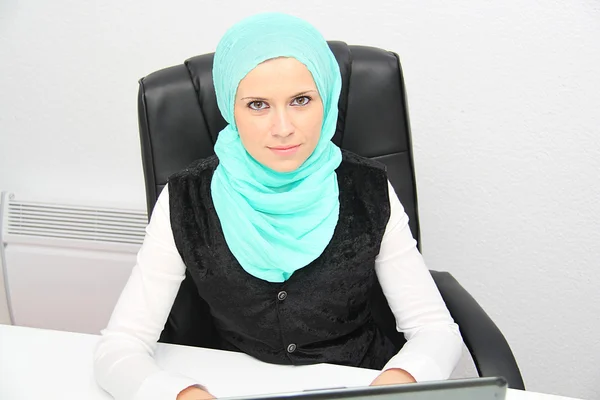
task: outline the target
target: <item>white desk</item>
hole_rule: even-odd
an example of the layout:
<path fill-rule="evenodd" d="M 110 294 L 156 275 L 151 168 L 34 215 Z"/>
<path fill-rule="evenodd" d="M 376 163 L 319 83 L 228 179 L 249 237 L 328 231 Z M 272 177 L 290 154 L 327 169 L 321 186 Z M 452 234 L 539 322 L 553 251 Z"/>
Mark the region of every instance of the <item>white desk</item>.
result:
<path fill-rule="evenodd" d="M 92 371 L 92 353 L 99 336 L 46 330 L 0 325 L 0 399 L 7 400 L 21 399 L 106 400 L 112 398 L 96 385 Z M 256 360 L 244 354 L 189 347 L 160 344 L 155 359 L 163 368 L 189 376 L 206 385 L 214 395 L 222 397 L 279 392 L 285 392 L 328 387 L 353 386 L 367 386 L 379 371 L 323 364 L 298 367 L 267 364 Z M 567 400 L 567 398 L 513 390 L 509 390 L 507 400 Z M 270 379 L 276 369 L 278 379 Z M 234 379 L 224 380 L 225 375 Z"/>

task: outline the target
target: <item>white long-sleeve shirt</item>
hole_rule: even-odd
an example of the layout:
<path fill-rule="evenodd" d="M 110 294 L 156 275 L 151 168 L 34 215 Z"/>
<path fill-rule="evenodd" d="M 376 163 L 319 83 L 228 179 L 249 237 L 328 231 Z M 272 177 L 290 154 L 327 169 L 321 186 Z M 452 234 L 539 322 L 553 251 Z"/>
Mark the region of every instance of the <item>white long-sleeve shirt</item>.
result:
<path fill-rule="evenodd" d="M 169 219 L 169 194 L 167 185 L 160 195 L 153 212 L 136 264 L 97 346 L 94 357 L 94 369 L 97 382 L 117 400 L 133 399 L 154 400 L 175 399 L 182 390 L 192 385 L 203 384 L 188 377 L 163 370 L 155 363 L 153 356 L 158 340 L 185 275 L 185 265 L 175 245 Z M 409 228 L 407 215 L 388 181 L 391 213 L 375 263 L 376 274 L 395 318 L 398 331 L 403 333 L 408 343 L 385 365 L 384 369 L 400 368 L 408 372 L 418 381 L 447 379 L 458 362 L 462 352 L 462 338 L 418 250 Z"/>

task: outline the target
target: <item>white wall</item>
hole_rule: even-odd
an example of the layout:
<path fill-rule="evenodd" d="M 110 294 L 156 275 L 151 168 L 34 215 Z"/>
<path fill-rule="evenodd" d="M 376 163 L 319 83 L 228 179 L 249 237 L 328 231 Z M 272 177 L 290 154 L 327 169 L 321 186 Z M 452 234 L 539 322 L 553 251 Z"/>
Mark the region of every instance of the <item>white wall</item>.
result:
<path fill-rule="evenodd" d="M 11 325 L 11 320 L 8 305 L 7 295 L 5 291 L 5 282 L 3 270 L 3 262 L 0 256 L 0 324 Z"/>
<path fill-rule="evenodd" d="M 179 63 L 191 56 L 212 50 L 227 26 L 242 17 L 259 10 L 280 10 L 294 13 L 314 23 L 327 38 L 387 48 L 401 54 L 408 91 L 414 140 L 425 258 L 433 269 L 450 270 L 489 312 L 511 344 L 530 390 L 600 399 L 600 298 L 598 269 L 600 257 L 600 186 L 597 179 L 600 166 L 600 8 L 596 1 L 409 1 L 375 0 L 370 2 L 265 0 L 261 2 L 229 1 L 142 1 L 4 0 L 0 4 L 0 189 L 16 192 L 20 197 L 75 203 L 144 207 L 144 191 L 137 130 L 136 104 L 137 80 L 154 70 Z"/>

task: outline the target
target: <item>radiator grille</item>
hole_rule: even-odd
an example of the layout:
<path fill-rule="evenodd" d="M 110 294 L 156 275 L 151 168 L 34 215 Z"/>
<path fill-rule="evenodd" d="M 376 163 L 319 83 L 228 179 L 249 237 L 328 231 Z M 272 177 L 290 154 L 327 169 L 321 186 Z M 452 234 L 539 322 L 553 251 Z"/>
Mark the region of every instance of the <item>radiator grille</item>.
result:
<path fill-rule="evenodd" d="M 144 211 L 59 205 L 22 201 L 8 200 L 6 233 L 16 235 L 86 240 L 91 241 L 130 244 L 142 244 L 147 223 L 147 215 Z"/>

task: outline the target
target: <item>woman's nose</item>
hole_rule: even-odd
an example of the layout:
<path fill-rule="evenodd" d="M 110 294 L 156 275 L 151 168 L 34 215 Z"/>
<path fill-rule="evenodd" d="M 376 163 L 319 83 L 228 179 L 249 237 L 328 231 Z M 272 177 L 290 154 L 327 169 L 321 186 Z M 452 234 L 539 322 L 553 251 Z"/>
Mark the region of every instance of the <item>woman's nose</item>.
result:
<path fill-rule="evenodd" d="M 285 109 L 275 111 L 273 118 L 272 131 L 272 135 L 275 136 L 286 137 L 294 133 L 294 127 L 287 109 L 283 108 Z"/>

